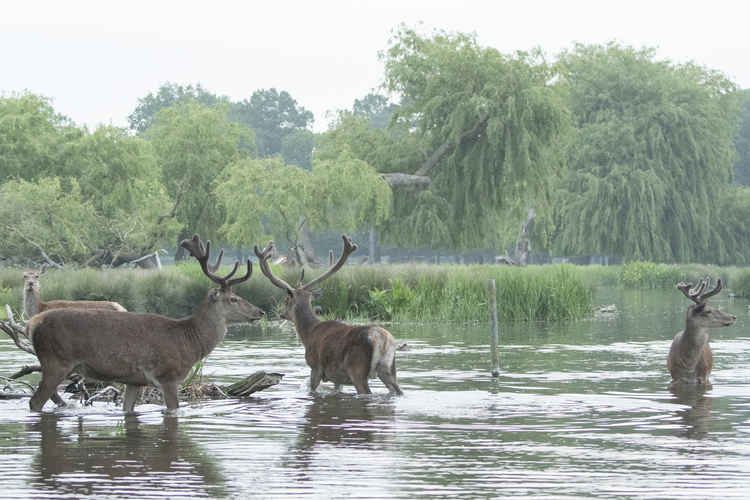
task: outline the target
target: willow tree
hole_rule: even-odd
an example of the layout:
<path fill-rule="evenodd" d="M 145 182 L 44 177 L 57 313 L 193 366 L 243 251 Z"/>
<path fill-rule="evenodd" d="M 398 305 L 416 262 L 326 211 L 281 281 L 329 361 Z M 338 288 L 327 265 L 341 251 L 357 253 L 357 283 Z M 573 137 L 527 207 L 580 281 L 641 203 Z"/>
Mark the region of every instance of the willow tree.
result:
<path fill-rule="evenodd" d="M 660 261 L 723 261 L 727 256 L 726 240 L 722 239 L 716 204 L 727 190 L 732 178 L 734 151 L 733 139 L 738 117 L 738 104 L 734 85 L 720 74 L 689 63 L 680 65 L 656 60 L 652 49 L 636 49 L 610 44 L 606 46 L 576 46 L 574 50 L 561 56 L 563 80 L 569 87 L 571 109 L 577 129 L 569 160 L 569 174 L 563 186 L 559 203 L 557 250 L 565 254 L 616 254 L 628 259 L 644 259 Z"/>
<path fill-rule="evenodd" d="M 239 146 L 253 142 L 252 131 L 229 120 L 225 109 L 220 107 L 210 108 L 195 101 L 190 100 L 163 109 L 156 114 L 154 122 L 144 134 L 153 146 L 162 175 L 162 181 L 174 204 L 170 213 L 183 227 L 179 239 L 197 233 L 207 239 L 214 239 L 220 226 L 225 219 L 221 204 L 216 201 L 213 192 L 213 185 L 226 167 L 247 155 Z"/>
<path fill-rule="evenodd" d="M 215 188 L 216 197 L 226 209 L 226 219 L 220 230 L 228 242 L 244 247 L 262 243 L 268 237 L 278 240 L 286 240 L 292 248 L 298 244 L 302 227 L 305 223 L 313 230 L 331 230 L 354 231 L 364 226 L 376 224 L 390 215 L 391 193 L 389 186 L 370 165 L 343 152 L 338 157 L 323 159 L 314 157 L 310 171 L 286 163 L 278 156 L 260 159 L 244 159 L 231 164 L 222 175 Z"/>
<path fill-rule="evenodd" d="M 514 210 L 519 220 L 529 205 L 544 204 L 549 181 L 556 171 L 555 147 L 568 121 L 566 106 L 552 85 L 554 73 L 538 52 L 503 55 L 495 49 L 480 46 L 474 35 L 437 31 L 430 37 L 422 37 L 415 31 L 402 26 L 395 34 L 388 49 L 382 55 L 385 65 L 385 87 L 400 96 L 402 105 L 396 113 L 395 122 L 407 122 L 419 137 L 424 149 L 423 157 L 405 173 L 430 179 L 429 189 L 394 197 L 394 213 L 387 235 L 400 243 L 412 244 L 425 243 L 455 247 L 496 246 L 502 244 L 509 212 Z"/>

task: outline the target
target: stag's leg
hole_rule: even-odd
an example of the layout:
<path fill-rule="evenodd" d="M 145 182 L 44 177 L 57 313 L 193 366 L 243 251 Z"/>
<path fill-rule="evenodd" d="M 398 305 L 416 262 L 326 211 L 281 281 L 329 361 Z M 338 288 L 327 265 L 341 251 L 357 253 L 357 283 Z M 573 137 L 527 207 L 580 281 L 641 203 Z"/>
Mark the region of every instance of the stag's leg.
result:
<path fill-rule="evenodd" d="M 310 380 L 310 392 L 315 392 L 320 383 L 322 379 L 322 370 L 311 369 Z"/>
<path fill-rule="evenodd" d="M 395 362 L 395 358 L 391 363 L 391 367 L 389 371 L 383 364 L 378 364 L 377 369 L 377 374 L 380 379 L 388 389 L 390 394 L 400 395 L 404 395 L 400 388 L 397 382 Z"/>
<path fill-rule="evenodd" d="M 366 377 L 359 379 L 352 378 L 352 380 L 358 394 L 372 394 Z"/>
<path fill-rule="evenodd" d="M 162 382 L 160 386 L 164 400 L 168 411 L 172 411 L 177 410 L 179 406 L 178 393 L 178 384 L 175 382 Z"/>
<path fill-rule="evenodd" d="M 123 401 L 123 411 L 126 413 L 133 413 L 135 404 L 142 390 L 142 386 L 133 385 L 127 384 L 125 390 Z"/>
<path fill-rule="evenodd" d="M 63 407 L 67 405 L 56 390 L 51 396 L 51 398 L 55 404 L 59 407 Z"/>
<path fill-rule="evenodd" d="M 55 403 L 64 407 L 64 402 L 57 392 L 57 387 L 66 376 L 69 370 L 46 367 L 42 371 L 42 378 L 39 385 L 29 401 L 31 411 L 41 411 L 48 399 L 52 398 Z"/>

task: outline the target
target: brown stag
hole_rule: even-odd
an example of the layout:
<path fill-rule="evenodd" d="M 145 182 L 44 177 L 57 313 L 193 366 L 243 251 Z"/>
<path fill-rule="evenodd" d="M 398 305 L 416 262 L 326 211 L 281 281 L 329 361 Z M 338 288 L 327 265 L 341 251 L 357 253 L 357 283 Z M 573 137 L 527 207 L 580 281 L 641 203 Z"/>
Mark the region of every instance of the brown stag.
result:
<path fill-rule="evenodd" d="M 210 241 L 204 245 L 196 235 L 190 240 L 180 242 L 198 260 L 205 275 L 220 286 L 210 291 L 191 316 L 176 319 L 154 314 L 100 310 L 59 309 L 47 311 L 33 317 L 26 326 L 42 369 L 42 379 L 30 402 L 30 409 L 39 412 L 50 397 L 59 405 L 61 400 L 57 392 L 57 385 L 72 371 L 97 380 L 122 382 L 126 385 L 123 406 L 124 412 L 132 412 L 141 389 L 150 383 L 161 390 L 168 411 L 178 409 L 178 385 L 185 379 L 196 362 L 206 357 L 224 338 L 228 324 L 258 320 L 263 316 L 263 311 L 233 293 L 231 287 L 250 278 L 253 266 L 248 258 L 246 275 L 230 280 L 237 270 L 240 262 L 235 263 L 233 270 L 224 277 L 216 276 L 209 265 Z"/>
<path fill-rule="evenodd" d="M 23 312 L 26 318 L 30 318 L 37 314 L 51 309 L 68 308 L 101 309 L 120 311 L 127 311 L 124 307 L 117 302 L 107 301 L 77 300 L 60 300 L 42 301 L 40 291 L 40 276 L 46 272 L 46 264 L 41 267 L 39 271 L 25 271 L 23 276 L 24 280 L 23 291 Z"/>
<path fill-rule="evenodd" d="M 268 261 L 273 249 L 272 241 L 262 251 L 255 247 L 255 251 L 262 273 L 277 287 L 285 291 L 287 295 L 281 316 L 293 322 L 305 349 L 305 359 L 311 369 L 310 390 L 314 392 L 321 381 L 332 381 L 338 390 L 342 384 L 354 385 L 359 394 L 370 394 L 368 379 L 377 375 L 392 394 L 401 395 L 402 391 L 397 382 L 395 356 L 397 345 L 391 334 L 379 325 L 351 326 L 338 321 L 323 321 L 317 317 L 312 306 L 313 288 L 339 270 L 357 247 L 348 236 L 343 235 L 344 247 L 342 255 L 336 263 L 320 276 L 304 285 L 300 282 L 296 288 L 272 274 Z"/>
<path fill-rule="evenodd" d="M 667 361 L 667 366 L 672 378 L 672 385 L 684 383 L 704 385 L 710 383 L 708 378 L 712 368 L 713 356 L 709 341 L 708 329 L 733 325 L 736 320 L 736 316 L 723 312 L 719 309 L 711 306 L 707 303 L 707 299 L 717 294 L 722 288 L 722 282 L 719 278 L 715 287 L 709 291 L 710 283 L 710 277 L 700 281 L 694 288 L 692 283 L 681 282 L 676 286 L 688 298 L 695 303 L 688 307 L 685 328 L 675 335 L 671 345 Z"/>

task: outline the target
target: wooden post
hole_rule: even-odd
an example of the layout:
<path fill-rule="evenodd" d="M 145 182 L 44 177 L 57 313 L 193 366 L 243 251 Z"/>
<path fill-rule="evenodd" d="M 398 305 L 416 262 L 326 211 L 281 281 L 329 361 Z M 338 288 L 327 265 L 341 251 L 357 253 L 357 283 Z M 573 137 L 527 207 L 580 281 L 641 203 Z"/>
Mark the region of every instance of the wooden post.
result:
<path fill-rule="evenodd" d="M 490 332 L 491 342 L 492 374 L 493 377 L 499 377 L 499 366 L 498 345 L 499 339 L 497 315 L 496 292 L 496 284 L 494 278 L 489 281 L 489 312 L 491 328 L 491 334 Z"/>

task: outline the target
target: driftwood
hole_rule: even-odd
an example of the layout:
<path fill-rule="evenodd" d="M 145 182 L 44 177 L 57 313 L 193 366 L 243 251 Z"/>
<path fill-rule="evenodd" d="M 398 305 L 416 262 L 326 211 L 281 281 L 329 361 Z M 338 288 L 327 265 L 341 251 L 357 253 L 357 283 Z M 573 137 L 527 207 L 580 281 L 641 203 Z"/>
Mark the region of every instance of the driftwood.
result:
<path fill-rule="evenodd" d="M 0 330 L 4 331 L 14 342 L 18 348 L 28 353 L 35 355 L 34 349 L 30 339 L 26 336 L 25 329 L 25 323 L 16 322 L 12 310 L 9 305 L 5 304 L 6 317 L 7 317 L 6 321 L 0 321 Z"/>

